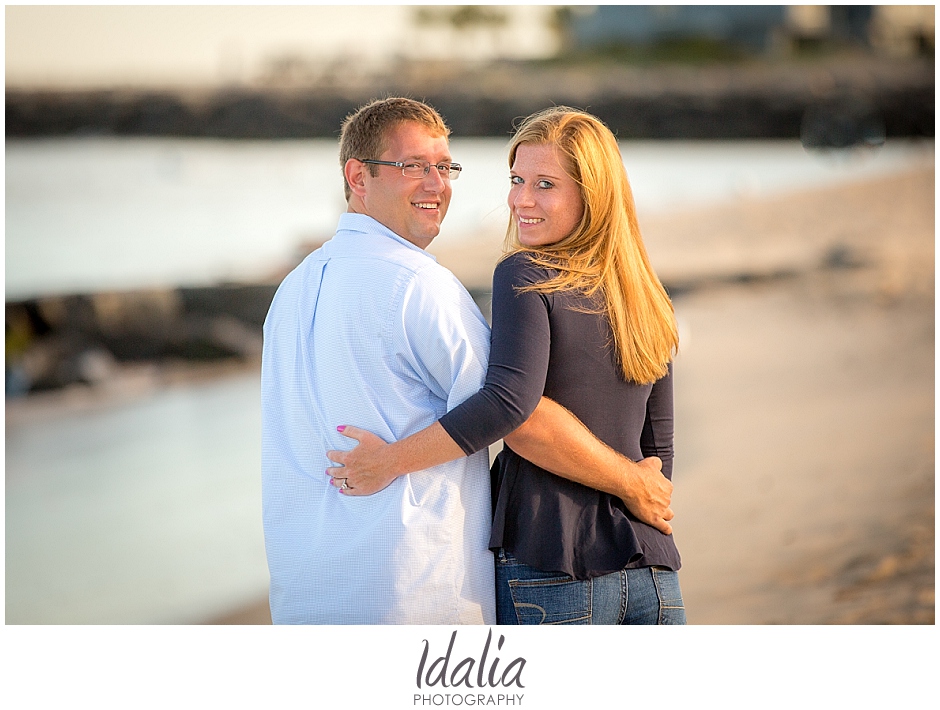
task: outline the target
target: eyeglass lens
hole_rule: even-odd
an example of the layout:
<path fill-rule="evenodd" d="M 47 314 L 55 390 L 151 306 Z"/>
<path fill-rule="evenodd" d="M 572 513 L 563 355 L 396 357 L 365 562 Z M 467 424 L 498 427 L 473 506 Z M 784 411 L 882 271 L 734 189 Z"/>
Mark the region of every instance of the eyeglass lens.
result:
<path fill-rule="evenodd" d="M 432 167 L 438 170 L 442 177 L 448 178 L 454 180 L 458 178 L 461 170 L 460 166 L 443 163 L 434 165 L 425 162 L 421 163 L 413 162 L 404 164 L 402 171 L 405 176 L 416 178 L 422 178 L 427 175 Z"/>

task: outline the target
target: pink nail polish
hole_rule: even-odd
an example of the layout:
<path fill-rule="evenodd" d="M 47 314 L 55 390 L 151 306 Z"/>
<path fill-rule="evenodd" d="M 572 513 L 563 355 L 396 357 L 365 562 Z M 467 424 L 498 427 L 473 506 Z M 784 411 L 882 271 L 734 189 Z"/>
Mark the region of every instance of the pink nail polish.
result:
<path fill-rule="evenodd" d="M 346 426 L 347 425 L 340 425 L 338 426 L 337 427 L 337 431 L 342 432 L 345 430 Z"/>

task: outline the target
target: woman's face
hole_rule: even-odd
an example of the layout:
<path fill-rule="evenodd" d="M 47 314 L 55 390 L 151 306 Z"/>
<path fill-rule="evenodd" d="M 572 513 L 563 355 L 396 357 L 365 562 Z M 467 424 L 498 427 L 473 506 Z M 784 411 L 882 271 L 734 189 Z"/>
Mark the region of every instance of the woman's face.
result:
<path fill-rule="evenodd" d="M 553 244 L 571 234 L 579 223 L 584 209 L 578 185 L 568 174 L 562 165 L 561 158 L 554 144 L 536 144 L 522 143 L 517 148 L 511 171 L 511 187 L 508 198 L 508 203 L 512 217 L 518 227 L 519 240 L 523 245 L 532 247 Z"/>

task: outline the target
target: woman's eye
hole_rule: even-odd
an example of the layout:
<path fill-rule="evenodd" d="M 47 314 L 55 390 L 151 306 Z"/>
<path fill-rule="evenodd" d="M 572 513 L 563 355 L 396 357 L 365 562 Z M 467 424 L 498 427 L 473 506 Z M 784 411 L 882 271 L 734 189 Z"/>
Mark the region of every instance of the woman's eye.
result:
<path fill-rule="evenodd" d="M 518 185 L 519 185 L 523 184 L 523 180 L 518 176 L 510 176 L 510 178 L 511 184 Z"/>
<path fill-rule="evenodd" d="M 548 189 L 553 187 L 553 185 L 550 181 L 546 180 L 540 180 L 537 184 L 538 187 L 544 189 Z"/>

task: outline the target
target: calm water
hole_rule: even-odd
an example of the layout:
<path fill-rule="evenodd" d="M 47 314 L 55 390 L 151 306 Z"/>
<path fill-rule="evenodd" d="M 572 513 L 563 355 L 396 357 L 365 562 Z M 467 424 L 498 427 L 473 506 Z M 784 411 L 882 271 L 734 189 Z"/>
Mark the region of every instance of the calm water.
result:
<path fill-rule="evenodd" d="M 8 623 L 185 623 L 208 619 L 266 595 L 267 579 L 260 519 L 259 382 L 251 375 L 201 385 L 166 389 L 76 413 L 64 410 L 39 417 L 6 419 L 6 619 Z M 167 140 L 91 140 L 6 142 L 6 292 L 8 298 L 63 291 L 191 283 L 264 276 L 288 261 L 303 240 L 328 236 L 343 205 L 335 147 L 331 141 L 261 143 Z M 628 143 L 621 146 L 642 215 L 752 194 L 765 194 L 854 179 L 933 162 L 933 143 L 891 143 L 875 155 L 823 159 L 808 155 L 794 142 L 765 143 Z M 454 140 L 451 152 L 468 168 L 455 187 L 453 204 L 440 240 L 471 239 L 482 230 L 502 231 L 506 216 L 504 142 L 499 140 Z"/>
<path fill-rule="evenodd" d="M 266 596 L 268 583 L 260 515 L 260 380 L 252 375 L 186 387 L 174 387 L 99 406 L 6 421 L 6 623 L 189 623 L 209 620 Z"/>
<path fill-rule="evenodd" d="M 159 139 L 61 139 L 6 142 L 6 299 L 53 293 L 175 285 L 201 285 L 220 281 L 266 278 L 292 260 L 305 242 L 329 237 L 344 206 L 336 145 L 330 140 L 259 142 Z M 641 215 L 732 198 L 742 194 L 766 194 L 888 172 L 933 158 L 933 143 L 890 143 L 877 153 L 846 159 L 824 159 L 805 153 L 797 141 L 770 142 L 630 142 L 621 146 Z M 454 139 L 451 153 L 467 168 L 454 187 L 453 201 L 439 241 L 466 240 L 484 232 L 504 232 L 509 171 L 505 163 L 505 141 L 498 139 Z"/>

